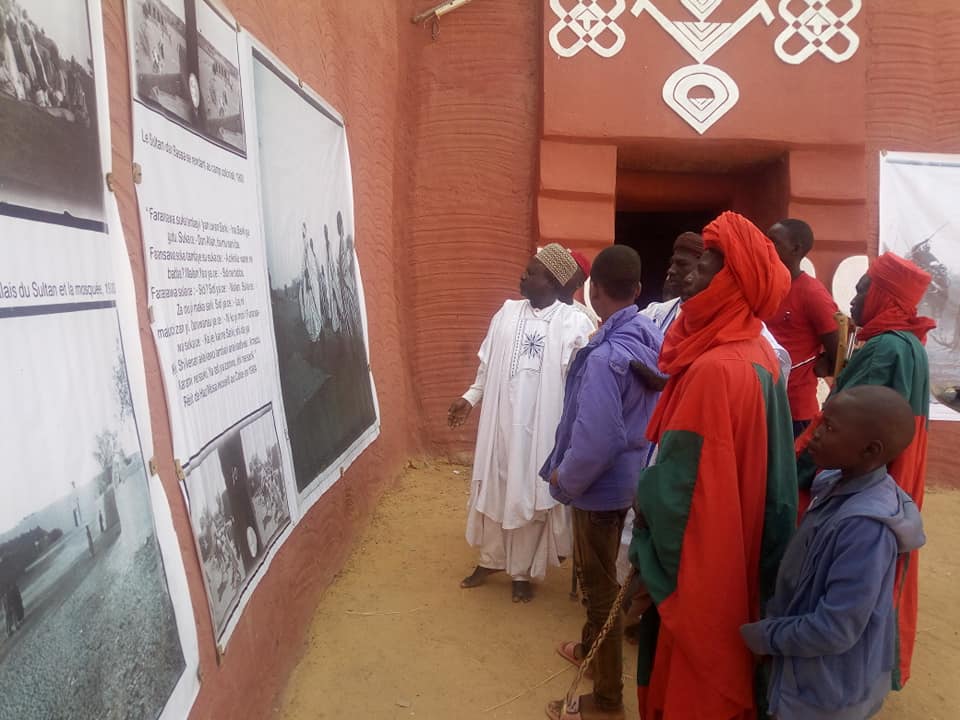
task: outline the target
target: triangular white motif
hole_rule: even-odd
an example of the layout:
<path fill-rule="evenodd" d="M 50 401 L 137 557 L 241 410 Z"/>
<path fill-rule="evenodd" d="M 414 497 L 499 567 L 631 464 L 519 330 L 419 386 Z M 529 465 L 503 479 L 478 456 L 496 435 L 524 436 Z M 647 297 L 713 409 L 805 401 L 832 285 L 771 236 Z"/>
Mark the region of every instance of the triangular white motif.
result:
<path fill-rule="evenodd" d="M 677 22 L 673 24 L 687 41 L 699 52 L 708 55 L 712 54 L 711 46 L 718 42 L 726 42 L 726 34 L 733 23 L 703 23 Z"/>
<path fill-rule="evenodd" d="M 736 83 L 728 74 L 716 67 L 700 64 L 680 68 L 668 78 L 663 88 L 663 98 L 667 105 L 695 130 L 702 135 L 739 101 L 739 89 Z M 693 96 L 695 88 L 705 87 L 712 93 L 712 97 L 706 96 L 700 91 Z"/>
<path fill-rule="evenodd" d="M 681 0 L 681 3 L 695 16 L 701 21 L 705 21 L 720 4 L 723 0 Z"/>

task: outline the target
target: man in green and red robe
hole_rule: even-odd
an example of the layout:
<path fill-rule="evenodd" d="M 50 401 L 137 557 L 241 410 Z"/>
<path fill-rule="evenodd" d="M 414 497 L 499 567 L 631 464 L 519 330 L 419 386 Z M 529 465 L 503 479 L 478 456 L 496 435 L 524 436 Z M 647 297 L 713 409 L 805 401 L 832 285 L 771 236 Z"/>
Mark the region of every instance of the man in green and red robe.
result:
<path fill-rule="evenodd" d="M 936 326 L 934 320 L 918 315 L 917 308 L 931 281 L 930 275 L 909 261 L 889 252 L 878 257 L 857 284 L 857 293 L 851 304 L 851 316 L 858 327 L 857 342 L 863 342 L 837 378 L 832 394 L 860 385 L 882 385 L 897 391 L 910 403 L 915 416 L 916 430 L 911 445 L 889 465 L 888 472 L 921 510 L 924 496 L 930 389 L 928 359 L 924 346 L 928 332 Z M 898 623 L 897 655 L 893 675 L 893 689 L 901 689 L 908 679 L 915 640 L 918 602 L 918 550 L 900 557 L 894 591 L 894 602 Z M 815 469 L 804 450 L 808 433 L 799 441 L 800 457 L 798 463 L 801 488 L 809 488 Z"/>
<path fill-rule="evenodd" d="M 758 717 L 756 671 L 754 658 L 739 637 L 739 625 L 759 619 L 764 601 L 772 592 L 780 559 L 795 526 L 797 493 L 791 414 L 780 367 L 771 346 L 761 337 L 761 319 L 774 313 L 787 295 L 791 279 L 768 238 L 744 217 L 727 211 L 704 229 L 705 251 L 689 281 L 693 294 L 665 337 L 658 367 L 670 376 L 647 433 L 659 447 L 656 463 L 640 475 L 635 506 L 638 513 L 629 555 L 652 603 L 641 619 L 638 667 L 639 703 L 642 720 L 752 720 Z"/>

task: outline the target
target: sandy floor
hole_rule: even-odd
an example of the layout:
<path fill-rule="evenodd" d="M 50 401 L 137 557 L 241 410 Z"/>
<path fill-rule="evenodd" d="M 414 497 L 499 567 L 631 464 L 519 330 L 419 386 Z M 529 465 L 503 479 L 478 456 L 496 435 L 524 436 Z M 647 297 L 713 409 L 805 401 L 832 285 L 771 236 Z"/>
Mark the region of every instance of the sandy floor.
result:
<path fill-rule="evenodd" d="M 541 718 L 546 701 L 563 696 L 574 675 L 573 669 L 553 652 L 555 641 L 577 637 L 582 620 L 579 606 L 568 599 L 570 568 L 553 569 L 531 605 L 515 605 L 510 602 L 509 583 L 503 576 L 476 590 L 460 590 L 457 583 L 475 565 L 475 555 L 462 539 L 469 469 L 440 463 L 409 472 L 382 501 L 358 548 L 319 606 L 307 638 L 302 659 L 279 700 L 275 717 L 282 720 L 358 719 L 387 720 L 416 717 L 428 720 Z M 960 540 L 960 492 L 928 492 L 925 517 L 930 545 L 923 556 L 919 647 L 914 665 L 914 678 L 903 693 L 890 699 L 881 717 L 885 720 L 944 720 L 955 717 L 960 704 L 960 605 L 957 592 L 960 563 L 954 551 Z M 637 716 L 631 676 L 624 679 L 628 718 Z M 633 676 L 636 655 L 632 646 L 625 646 L 625 675 Z"/>

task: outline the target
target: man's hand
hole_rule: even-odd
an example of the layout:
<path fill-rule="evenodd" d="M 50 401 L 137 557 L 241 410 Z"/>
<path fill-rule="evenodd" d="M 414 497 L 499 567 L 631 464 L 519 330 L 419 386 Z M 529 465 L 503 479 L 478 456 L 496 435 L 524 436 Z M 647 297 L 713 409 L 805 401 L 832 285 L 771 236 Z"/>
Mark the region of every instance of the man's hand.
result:
<path fill-rule="evenodd" d="M 633 500 L 632 507 L 634 513 L 633 524 L 633 529 L 634 531 L 648 527 L 644 514 L 639 505 L 639 498 L 636 493 Z"/>
<path fill-rule="evenodd" d="M 663 390 L 669 377 L 661 375 L 653 369 L 640 361 L 634 360 L 630 364 L 631 371 L 651 390 L 659 392 Z"/>
<path fill-rule="evenodd" d="M 818 357 L 814 365 L 814 373 L 816 377 L 821 378 L 830 377 L 834 375 L 835 368 L 830 363 L 830 359 L 826 353 L 821 353 Z"/>
<path fill-rule="evenodd" d="M 462 426 L 468 419 L 473 407 L 466 399 L 461 397 L 455 400 L 450 406 L 448 410 L 448 426 L 452 429 Z"/>
<path fill-rule="evenodd" d="M 551 474 L 549 478 L 549 484 L 555 487 L 558 487 L 558 469 L 555 469 Z"/>
<path fill-rule="evenodd" d="M 625 594 L 624 607 L 624 611 L 630 613 L 635 616 L 641 615 L 652 606 L 653 602 L 649 593 L 638 572 L 635 572 Z"/>

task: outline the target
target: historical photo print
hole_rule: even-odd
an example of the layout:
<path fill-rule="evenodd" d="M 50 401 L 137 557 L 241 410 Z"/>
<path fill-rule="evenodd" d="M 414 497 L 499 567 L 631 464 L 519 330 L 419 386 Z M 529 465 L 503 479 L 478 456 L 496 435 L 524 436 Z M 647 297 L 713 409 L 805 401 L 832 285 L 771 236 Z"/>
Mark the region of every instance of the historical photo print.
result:
<path fill-rule="evenodd" d="M 340 122 L 256 55 L 254 63 L 264 218 L 272 305 L 283 402 L 291 446 L 297 488 L 301 493 L 377 421 L 363 322 L 359 269 L 355 253 L 350 173 L 345 132 Z"/>
<path fill-rule="evenodd" d="M 4 372 L 0 375 L 5 411 L 0 417 L 0 432 L 8 449 L 0 514 L 0 720 L 35 718 L 68 718 L 76 720 L 130 717 L 155 719 L 160 715 L 186 667 L 156 534 L 147 477 L 119 333 L 116 307 L 100 305 L 64 312 L 30 309 L 23 315 L 9 309 L 0 314 L 0 347 L 4 348 Z"/>
<path fill-rule="evenodd" d="M 137 95 L 142 102 L 160 109 L 186 123 L 196 124 L 198 99 L 196 76 L 191 83 L 192 71 L 188 48 L 185 0 L 135 0 L 133 4 L 134 60 L 136 89 Z"/>
<path fill-rule="evenodd" d="M 83 0 L 0 0 L 0 212 L 16 215 L 16 207 L 50 212 L 53 223 L 60 214 L 65 225 L 78 220 L 102 222 L 104 182 L 101 165 L 94 71 L 87 3 Z"/>
<path fill-rule="evenodd" d="M 246 588 L 265 558 L 268 551 L 291 521 L 282 471 L 280 448 L 271 405 L 267 406 L 214 441 L 187 468 L 185 484 L 192 524 L 202 564 L 208 597 L 217 637 L 221 637 Z"/>
<path fill-rule="evenodd" d="M 242 100 L 239 70 L 239 54 L 236 29 L 225 21 L 205 0 L 128 0 L 133 12 L 132 26 L 136 97 L 139 101 L 233 152 L 245 156 L 245 140 L 242 113 Z"/>
<path fill-rule="evenodd" d="M 200 110 L 205 132 L 208 136 L 241 152 L 245 152 L 245 145 L 237 37 L 236 30 L 225 22 L 217 13 L 204 2 L 197 2 L 197 17 L 199 65 Z"/>
<path fill-rule="evenodd" d="M 938 325 L 929 333 L 925 347 L 930 363 L 931 415 L 935 419 L 960 419 L 960 287 L 960 206 L 956 199 L 960 190 L 960 156 L 913 153 L 888 153 L 883 156 L 881 170 L 880 235 L 880 252 L 891 251 L 911 261 L 931 275 L 931 283 L 919 307 L 919 313 L 933 318 Z"/>
<path fill-rule="evenodd" d="M 960 227 L 945 223 L 931 234 L 912 246 L 905 257 L 932 275 L 931 283 L 918 311 L 936 320 L 937 327 L 930 332 L 926 348 L 930 364 L 930 379 L 932 396 L 943 405 L 960 412 L 960 301 Z"/>

